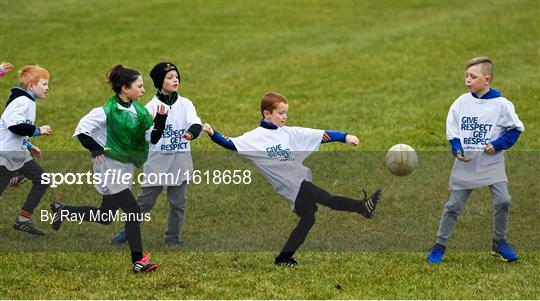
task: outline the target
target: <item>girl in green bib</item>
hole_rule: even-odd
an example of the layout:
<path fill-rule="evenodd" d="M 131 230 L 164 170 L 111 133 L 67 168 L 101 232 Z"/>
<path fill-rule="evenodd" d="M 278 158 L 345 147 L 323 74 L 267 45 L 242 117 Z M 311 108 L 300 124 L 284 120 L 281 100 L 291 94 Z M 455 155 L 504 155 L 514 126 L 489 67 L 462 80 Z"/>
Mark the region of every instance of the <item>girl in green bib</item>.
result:
<path fill-rule="evenodd" d="M 101 178 L 94 186 L 103 196 L 101 207 L 81 206 L 70 206 L 56 202 L 50 205 L 54 215 L 52 224 L 54 230 L 58 230 L 63 220 L 75 213 L 85 221 L 91 221 L 106 225 L 117 219 L 125 221 L 125 229 L 130 248 L 134 272 L 148 272 L 156 269 L 158 265 L 149 262 L 150 254 L 143 254 L 140 223 L 145 217 L 142 213 L 130 189 L 133 182 L 133 176 L 136 168 L 142 166 L 146 160 L 148 153 L 148 141 L 154 144 L 158 141 L 163 132 L 167 116 L 167 112 L 164 106 L 158 108 L 155 118 L 150 115 L 144 106 L 136 102 L 145 92 L 141 74 L 136 70 L 117 65 L 108 73 L 108 81 L 115 93 L 103 106 L 94 109 L 81 119 L 73 136 L 78 138 L 83 146 L 92 152 L 94 177 Z M 122 209 L 124 215 L 118 214 L 117 209 Z"/>

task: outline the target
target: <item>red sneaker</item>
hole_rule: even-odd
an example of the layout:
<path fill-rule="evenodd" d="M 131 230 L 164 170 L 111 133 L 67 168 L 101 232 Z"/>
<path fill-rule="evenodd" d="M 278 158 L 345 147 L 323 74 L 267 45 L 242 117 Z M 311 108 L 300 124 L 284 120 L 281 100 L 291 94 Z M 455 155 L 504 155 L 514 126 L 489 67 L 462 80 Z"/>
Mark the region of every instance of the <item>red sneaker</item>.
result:
<path fill-rule="evenodd" d="M 149 272 L 157 269 L 158 265 L 153 263 L 149 262 L 150 257 L 151 259 L 151 254 L 149 253 L 145 253 L 143 258 L 139 260 L 133 264 L 133 269 L 134 273 L 140 273 Z"/>
<path fill-rule="evenodd" d="M 18 187 L 28 180 L 24 175 L 16 175 L 12 177 L 9 183 L 9 186 L 14 188 Z"/>

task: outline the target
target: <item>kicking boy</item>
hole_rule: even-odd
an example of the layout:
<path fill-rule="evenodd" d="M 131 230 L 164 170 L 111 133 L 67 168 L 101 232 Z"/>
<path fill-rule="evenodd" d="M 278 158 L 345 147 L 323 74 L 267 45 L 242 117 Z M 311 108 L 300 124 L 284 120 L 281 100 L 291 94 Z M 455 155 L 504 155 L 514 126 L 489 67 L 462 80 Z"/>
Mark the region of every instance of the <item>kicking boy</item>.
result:
<path fill-rule="evenodd" d="M 504 157 L 504 150 L 509 149 L 518 139 L 524 128 L 523 124 L 519 119 L 511 102 L 502 96 L 500 92 L 490 88 L 493 76 L 493 65 L 489 57 L 477 57 L 468 61 L 465 70 L 465 83 L 469 93 L 464 94 L 457 98 L 450 108 L 447 119 L 446 130 L 447 138 L 451 145 L 452 153 L 456 158 L 449 180 L 450 197 L 444 208 L 440 223 L 435 245 L 431 248 L 427 259 L 428 263 L 440 263 L 443 258 L 448 240 L 467 199 L 474 189 L 489 186 L 493 198 L 494 216 L 494 234 L 491 255 L 499 257 L 504 261 L 513 261 L 518 259 L 518 255 L 514 251 L 512 245 L 506 242 L 506 236 L 511 202 L 511 198 L 508 192 L 508 180 L 505 172 Z"/>
<path fill-rule="evenodd" d="M 24 67 L 19 73 L 20 86 L 12 89 L 0 122 L 0 196 L 16 173 L 24 176 L 32 181 L 32 187 L 13 225 L 13 229 L 40 236 L 46 234 L 34 225 L 31 216 L 49 186 L 41 184 L 41 176 L 44 172 L 40 165 L 34 160 L 40 157 L 41 151 L 38 147 L 31 144 L 28 137 L 34 136 L 47 135 L 51 134 L 51 127 L 46 125 L 37 128 L 34 124 L 36 116 L 36 99 L 42 99 L 46 98 L 48 90 L 49 75 L 48 71 L 36 65 L 30 65 Z"/>
<path fill-rule="evenodd" d="M 159 177 L 158 183 L 142 183 L 140 193 L 137 198 L 137 202 L 141 208 L 141 212 L 145 213 L 151 210 L 163 188 L 167 186 L 167 195 L 170 208 L 165 236 L 165 243 L 174 246 L 183 246 L 184 242 L 180 235 L 181 228 L 184 221 L 185 210 L 187 199 L 186 195 L 187 187 L 187 174 L 192 174 L 193 166 L 190 149 L 190 140 L 196 139 L 200 134 L 202 128 L 201 121 L 196 112 L 195 108 L 190 100 L 179 95 L 177 91 L 180 83 L 180 76 L 178 68 L 171 62 L 161 62 L 154 66 L 150 73 L 154 85 L 159 91 L 145 107 L 152 116 L 156 115 L 159 106 L 166 106 L 168 113 L 163 134 L 158 143 L 150 145 L 148 158 L 143 167 L 143 171 L 147 176 L 151 174 L 165 174 L 174 175 L 174 179 Z M 127 238 L 126 231 L 119 231 L 112 240 L 111 244 L 120 244 L 125 242 Z"/>
<path fill-rule="evenodd" d="M 275 265 L 297 266 L 297 261 L 292 257 L 304 241 L 315 222 L 315 214 L 318 209 L 317 204 L 321 204 L 334 210 L 352 212 L 360 214 L 371 219 L 382 191 L 378 190 L 368 199 L 364 190 L 365 197 L 361 201 L 344 197 L 333 195 L 313 184 L 310 169 L 302 165 L 303 161 L 312 153 L 318 150 L 321 143 L 336 142 L 342 142 L 357 146 L 359 142 L 357 137 L 343 132 L 320 130 L 298 127 L 285 127 L 288 109 L 288 101 L 284 96 L 274 92 L 267 92 L 261 100 L 261 113 L 263 118 L 259 127 L 236 138 L 229 139 L 215 130 L 208 124 L 203 124 L 203 130 L 208 133 L 214 142 L 228 149 L 235 150 L 241 155 L 251 160 L 263 175 L 272 185 L 278 194 L 286 199 L 300 219 L 281 252 L 275 259 Z"/>

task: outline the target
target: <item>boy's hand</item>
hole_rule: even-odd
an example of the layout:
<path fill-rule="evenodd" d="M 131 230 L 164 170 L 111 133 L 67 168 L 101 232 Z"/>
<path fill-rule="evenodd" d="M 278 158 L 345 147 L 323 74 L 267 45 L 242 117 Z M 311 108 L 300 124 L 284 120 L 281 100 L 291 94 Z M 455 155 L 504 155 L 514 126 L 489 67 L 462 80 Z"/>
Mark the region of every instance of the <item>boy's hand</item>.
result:
<path fill-rule="evenodd" d="M 185 132 L 187 133 L 184 133 L 181 137 L 187 140 L 192 140 L 193 138 L 193 137 L 189 132 Z"/>
<path fill-rule="evenodd" d="M 204 123 L 202 129 L 202 130 L 210 135 L 210 136 L 214 136 L 214 131 L 210 124 L 206 123 Z"/>
<path fill-rule="evenodd" d="M 104 154 L 99 154 L 101 155 L 98 155 L 94 157 L 92 157 L 92 161 L 99 164 L 103 163 L 104 158 L 105 158 Z"/>
<path fill-rule="evenodd" d="M 168 115 L 168 109 L 167 111 L 166 106 L 162 105 L 158 105 L 157 110 L 157 114 L 164 115 Z"/>
<path fill-rule="evenodd" d="M 356 136 L 347 134 L 345 138 L 345 142 L 349 144 L 354 146 L 358 146 L 359 144 L 359 140 Z"/>
<path fill-rule="evenodd" d="M 2 62 L 0 65 L 0 70 L 4 73 L 6 73 L 12 70 L 13 70 L 13 65 L 11 63 L 7 62 Z"/>
<path fill-rule="evenodd" d="M 456 154 L 456 158 L 461 161 L 464 162 L 469 162 L 473 159 L 469 157 L 465 157 L 462 153 L 461 151 L 457 151 Z"/>
<path fill-rule="evenodd" d="M 485 151 L 487 154 L 491 154 L 490 155 L 495 153 L 496 151 L 492 144 L 490 142 L 485 149 Z"/>
<path fill-rule="evenodd" d="M 29 149 L 28 150 L 33 158 L 36 159 L 40 158 L 41 154 L 41 150 L 37 147 L 38 146 L 32 145 L 33 146 Z"/>
<path fill-rule="evenodd" d="M 102 164 L 105 158 L 105 157 L 104 153 L 101 153 L 96 155 L 92 154 L 92 161 L 98 164 Z M 111 150 L 111 148 L 109 147 L 104 147 L 103 150 L 103 152 L 105 152 Z"/>
<path fill-rule="evenodd" d="M 38 128 L 40 136 L 41 135 L 50 135 L 52 132 L 52 130 L 50 126 L 48 125 L 44 125 Z"/>

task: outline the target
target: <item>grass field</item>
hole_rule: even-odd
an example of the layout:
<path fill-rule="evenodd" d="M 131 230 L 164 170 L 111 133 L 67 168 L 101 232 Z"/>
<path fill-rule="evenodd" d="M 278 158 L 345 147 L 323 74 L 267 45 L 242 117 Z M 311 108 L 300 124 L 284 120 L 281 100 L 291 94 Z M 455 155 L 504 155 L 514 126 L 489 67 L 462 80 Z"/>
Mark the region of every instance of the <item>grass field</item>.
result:
<path fill-rule="evenodd" d="M 90 167 L 89 156 L 71 136 L 79 119 L 92 108 L 101 105 L 111 94 L 104 74 L 118 62 L 142 71 L 147 92 L 140 102 L 146 103 L 155 92 L 148 74 L 154 64 L 165 59 L 178 63 L 182 76 L 180 93 L 193 101 L 201 118 L 229 136 L 238 135 L 257 126 L 259 99 L 268 89 L 282 92 L 290 100 L 289 125 L 341 130 L 356 134 L 362 142 L 358 149 L 339 144 L 325 145 L 305 163 L 313 170 L 316 183 L 334 193 L 359 196 L 359 186 L 369 190 L 382 186 L 383 198 L 375 218 L 371 221 L 321 208 L 315 227 L 297 256 L 301 266 L 295 269 L 273 267 L 272 260 L 297 220 L 283 200 L 278 197 L 250 163 L 220 149 L 204 136 L 193 143 L 194 165 L 199 170 L 234 169 L 252 170 L 253 182 L 249 185 L 193 185 L 189 187 L 187 217 L 182 234 L 188 245 L 177 249 L 163 246 L 162 234 L 168 207 L 162 194 L 149 222 L 142 225 L 145 247 L 160 265 L 159 272 L 135 276 L 130 273 L 126 247 L 111 247 L 107 242 L 122 225 L 67 224 L 58 232 L 37 238 L 13 231 L 10 226 L 30 185 L 6 190 L 1 198 L 0 237 L 0 299 L 150 299 L 379 299 L 540 299 L 540 221 L 540 198 L 538 194 L 540 69 L 540 3 L 536 1 L 451 2 L 439 1 L 389 2 L 266 2 L 20 1 L 0 0 L 0 58 L 19 67 L 36 62 L 51 71 L 49 97 L 38 103 L 37 124 L 51 124 L 54 135 L 32 139 L 45 152 L 40 164 L 49 172 L 87 171 Z M 463 91 L 463 62 L 479 54 L 492 57 L 496 70 L 494 86 L 512 101 L 527 130 L 507 156 L 507 170 L 513 202 L 509 239 L 517 244 L 521 260 L 506 265 L 489 256 L 492 212 L 489 190 L 474 192 L 451 239 L 444 265 L 427 267 L 424 259 L 435 236 L 442 207 L 448 196 L 447 183 L 452 161 L 445 138 L 445 121 L 449 106 Z M 399 142 L 409 144 L 419 151 L 419 169 L 408 178 L 390 176 L 383 167 L 385 150 Z M 99 204 L 100 197 L 91 186 L 63 186 L 49 191 L 38 209 L 46 209 L 50 200 L 56 199 L 75 204 Z M 14 71 L 0 79 L 0 98 L 4 103 L 17 79 Z"/>

